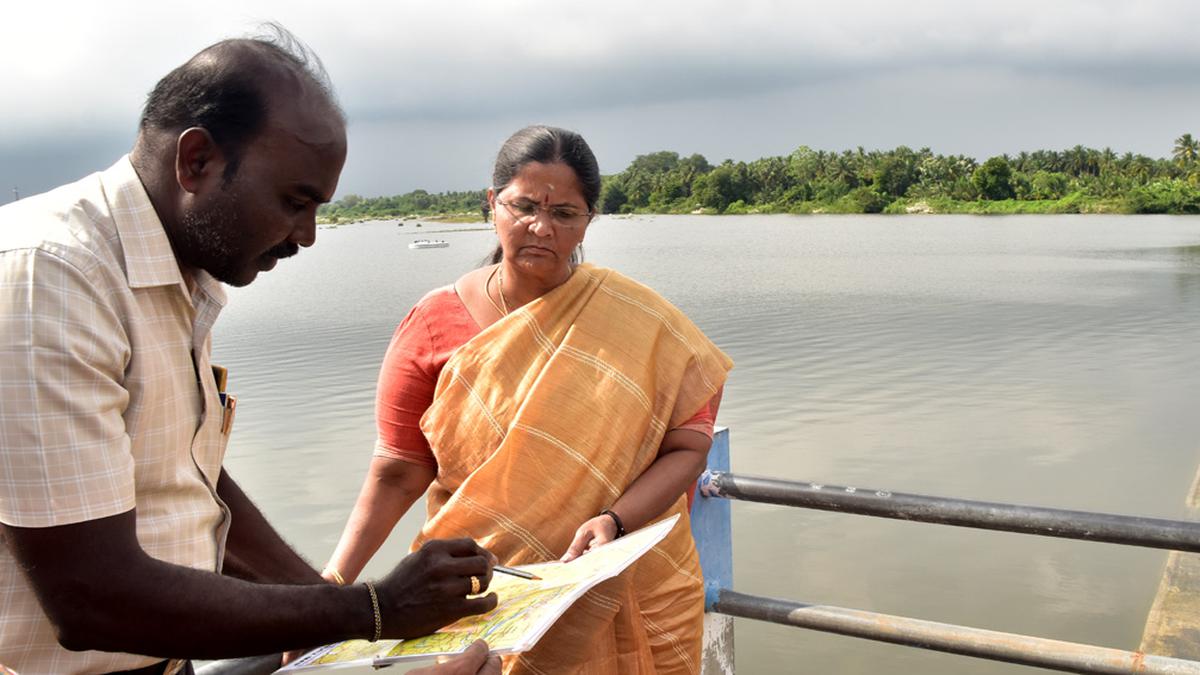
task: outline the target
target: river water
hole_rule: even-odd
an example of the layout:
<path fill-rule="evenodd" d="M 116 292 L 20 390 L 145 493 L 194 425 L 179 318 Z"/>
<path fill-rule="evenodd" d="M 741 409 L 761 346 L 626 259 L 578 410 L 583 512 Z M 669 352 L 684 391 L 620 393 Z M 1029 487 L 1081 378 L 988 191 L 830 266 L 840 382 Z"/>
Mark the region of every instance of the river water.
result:
<path fill-rule="evenodd" d="M 961 217 L 953 216 L 650 216 L 597 219 L 587 234 L 587 259 L 648 283 L 685 311 L 735 361 L 718 420 L 730 429 L 736 473 L 991 501 L 1179 519 L 1200 455 L 1200 218 L 1112 216 Z M 317 245 L 232 295 L 215 331 L 214 360 L 230 368 L 230 389 L 239 395 L 239 413 L 226 465 L 286 537 L 319 566 L 332 551 L 363 478 L 373 444 L 373 398 L 377 367 L 397 322 L 426 290 L 452 281 L 488 253 L 494 238 L 486 226 L 397 225 L 394 221 L 321 229 Z M 1165 552 L 742 503 L 733 504 L 735 588 L 743 592 L 1135 650 L 1161 574 Z M 736 633 L 737 666 L 742 673 L 1013 673 L 1028 669 L 738 619 Z M 415 507 L 366 571 L 382 575 L 405 551 L 425 511 Z M 445 238 L 450 248 L 411 251 L 406 244 L 419 236 Z"/>

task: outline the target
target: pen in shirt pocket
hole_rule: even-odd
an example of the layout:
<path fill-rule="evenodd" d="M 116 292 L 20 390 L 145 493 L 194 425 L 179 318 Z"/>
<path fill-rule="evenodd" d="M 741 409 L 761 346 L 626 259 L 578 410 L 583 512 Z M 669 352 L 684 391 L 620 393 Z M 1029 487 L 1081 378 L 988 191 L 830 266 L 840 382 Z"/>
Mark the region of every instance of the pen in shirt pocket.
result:
<path fill-rule="evenodd" d="M 231 430 L 236 409 L 237 397 L 226 392 L 228 380 L 228 369 L 218 365 L 212 365 L 212 370 L 219 400 L 222 410 L 221 434 L 228 434 Z"/>
<path fill-rule="evenodd" d="M 216 365 L 212 365 L 211 367 L 217 392 L 222 395 L 226 390 L 228 378 L 228 370 L 222 366 Z"/>
<path fill-rule="evenodd" d="M 237 405 L 237 396 L 232 394 L 227 394 L 222 391 L 221 396 L 223 400 L 222 405 L 222 422 L 221 433 L 226 435 L 230 433 L 233 423 Z"/>

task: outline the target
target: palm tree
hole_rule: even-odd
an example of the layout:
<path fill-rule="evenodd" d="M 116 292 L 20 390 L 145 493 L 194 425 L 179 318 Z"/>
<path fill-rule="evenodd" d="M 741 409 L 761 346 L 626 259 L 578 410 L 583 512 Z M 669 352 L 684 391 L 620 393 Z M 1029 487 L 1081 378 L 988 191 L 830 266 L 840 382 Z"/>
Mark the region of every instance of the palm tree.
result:
<path fill-rule="evenodd" d="M 1181 166 L 1187 166 L 1196 162 L 1200 157 L 1200 140 L 1194 139 L 1190 133 L 1185 133 L 1175 141 L 1173 156 L 1176 162 Z"/>
<path fill-rule="evenodd" d="M 1148 183 L 1153 174 L 1154 168 L 1154 162 L 1148 157 L 1139 154 L 1135 156 L 1130 171 L 1131 175 L 1142 184 Z"/>
<path fill-rule="evenodd" d="M 1020 171 L 1030 173 L 1029 169 L 1030 153 L 1026 151 L 1020 151 L 1015 160 L 1015 168 Z"/>
<path fill-rule="evenodd" d="M 1064 159 L 1067 170 L 1076 177 L 1080 177 L 1083 173 L 1087 171 L 1088 161 L 1088 150 L 1081 145 L 1077 145 L 1072 148 L 1064 152 Z"/>

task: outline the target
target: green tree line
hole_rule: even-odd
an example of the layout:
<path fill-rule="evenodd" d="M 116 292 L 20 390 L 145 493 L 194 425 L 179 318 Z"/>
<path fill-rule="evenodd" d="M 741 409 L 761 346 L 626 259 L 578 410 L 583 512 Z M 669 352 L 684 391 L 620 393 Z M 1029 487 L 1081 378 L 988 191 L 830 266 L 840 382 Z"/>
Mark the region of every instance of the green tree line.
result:
<path fill-rule="evenodd" d="M 982 162 L 963 155 L 939 155 L 926 148 L 915 150 L 903 146 L 887 151 L 858 149 L 834 152 L 801 147 L 786 156 L 766 157 L 748 162 L 725 161 L 713 166 L 700 154 L 683 157 L 669 150 L 637 156 L 623 172 L 604 177 L 599 209 L 603 213 L 895 213 L 918 212 L 959 213 L 1070 213 L 1091 212 L 1200 214 L 1200 141 L 1185 133 L 1176 140 L 1171 159 L 1076 146 L 1062 151 L 1043 150 L 991 157 Z M 464 213 L 478 215 L 485 191 L 432 194 L 420 190 L 405 195 L 367 199 L 352 194 L 322 208 L 323 216 L 345 219 Z"/>
<path fill-rule="evenodd" d="M 474 214 L 476 218 L 480 218 L 480 210 L 486 196 L 486 190 L 433 193 L 422 190 L 416 190 L 405 194 L 386 197 L 365 197 L 355 194 L 350 194 L 330 203 L 322 205 L 318 210 L 318 216 L 323 220 L 334 223 L 351 220 L 458 215 Z"/>

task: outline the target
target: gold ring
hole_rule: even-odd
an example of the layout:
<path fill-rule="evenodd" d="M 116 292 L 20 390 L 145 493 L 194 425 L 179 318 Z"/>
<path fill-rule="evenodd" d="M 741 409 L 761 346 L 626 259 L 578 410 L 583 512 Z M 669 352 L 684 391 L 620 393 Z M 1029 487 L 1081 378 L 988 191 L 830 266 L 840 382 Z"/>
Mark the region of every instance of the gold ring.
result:
<path fill-rule="evenodd" d="M 471 588 L 470 595 L 476 595 L 480 593 L 481 587 L 481 583 L 479 578 L 475 576 L 470 576 Z"/>

